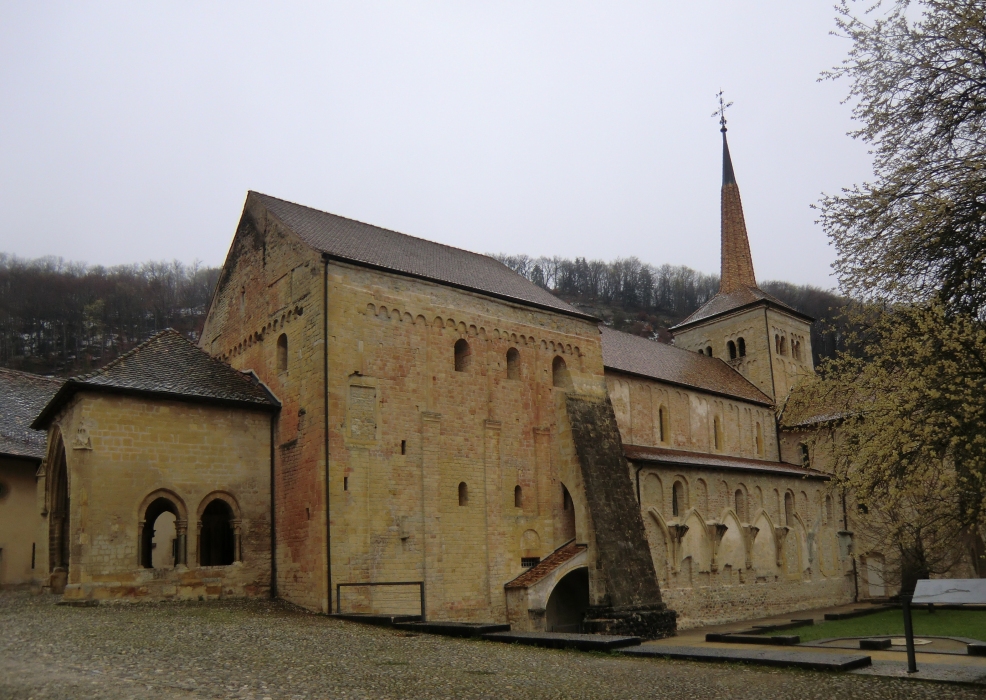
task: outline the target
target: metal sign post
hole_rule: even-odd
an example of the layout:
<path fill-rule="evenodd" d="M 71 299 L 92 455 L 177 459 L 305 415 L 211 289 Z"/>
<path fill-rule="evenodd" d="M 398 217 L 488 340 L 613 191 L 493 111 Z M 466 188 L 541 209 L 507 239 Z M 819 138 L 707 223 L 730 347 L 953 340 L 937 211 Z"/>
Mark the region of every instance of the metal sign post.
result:
<path fill-rule="evenodd" d="M 908 595 L 901 595 L 900 599 L 903 611 L 906 647 L 908 664 L 908 673 L 913 673 L 917 672 L 911 609 L 910 605 L 912 596 Z"/>

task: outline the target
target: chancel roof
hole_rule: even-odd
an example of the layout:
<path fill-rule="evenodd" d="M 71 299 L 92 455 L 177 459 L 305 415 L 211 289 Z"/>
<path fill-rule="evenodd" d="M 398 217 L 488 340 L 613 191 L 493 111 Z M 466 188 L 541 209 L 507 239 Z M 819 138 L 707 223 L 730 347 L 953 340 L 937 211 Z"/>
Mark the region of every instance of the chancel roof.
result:
<path fill-rule="evenodd" d="M 433 281 L 495 297 L 591 320 L 595 319 L 569 305 L 491 257 L 411 236 L 314 209 L 252 191 L 248 196 L 257 200 L 277 219 L 315 249 L 333 258 Z"/>
<path fill-rule="evenodd" d="M 603 358 L 605 368 L 632 374 L 764 405 L 772 405 L 772 400 L 740 374 L 722 360 L 618 331 L 601 326 Z"/>
<path fill-rule="evenodd" d="M 142 395 L 149 395 L 208 403 L 253 407 L 271 410 L 277 406 L 277 402 L 253 375 L 237 371 L 221 361 L 210 356 L 173 329 L 166 329 L 94 372 L 69 379 L 49 402 L 34 422 L 37 428 L 46 427 L 57 411 L 70 397 L 79 391 L 91 390 Z"/>
<path fill-rule="evenodd" d="M 764 473 L 810 478 L 829 479 L 829 475 L 814 469 L 782 462 L 735 457 L 725 455 L 693 452 L 656 447 L 632 445 L 624 445 L 624 456 L 632 462 L 645 462 L 666 465 Z"/>
<path fill-rule="evenodd" d="M 30 427 L 34 419 L 64 383 L 63 379 L 52 378 L 8 369 L 0 369 L 0 454 L 39 460 L 44 459 L 46 440 L 46 435 L 43 431 L 35 430 Z"/>

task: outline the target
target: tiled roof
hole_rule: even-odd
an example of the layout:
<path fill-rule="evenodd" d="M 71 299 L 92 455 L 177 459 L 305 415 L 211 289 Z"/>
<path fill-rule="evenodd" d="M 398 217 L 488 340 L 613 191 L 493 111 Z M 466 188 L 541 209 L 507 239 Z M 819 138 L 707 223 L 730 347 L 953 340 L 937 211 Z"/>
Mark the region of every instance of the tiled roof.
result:
<path fill-rule="evenodd" d="M 601 325 L 604 367 L 616 370 L 765 405 L 772 405 L 771 399 L 722 360 L 614 330 Z"/>
<path fill-rule="evenodd" d="M 41 460 L 45 456 L 46 432 L 31 429 L 30 426 L 35 417 L 55 394 L 62 385 L 64 380 L 7 369 L 0 369 L 0 454 L 31 458 Z"/>
<path fill-rule="evenodd" d="M 396 232 L 289 202 L 252 191 L 248 197 L 257 200 L 277 219 L 315 249 L 335 258 L 422 278 L 521 303 L 593 320 L 590 316 L 576 309 L 490 257 Z"/>
<path fill-rule="evenodd" d="M 701 453 L 663 448 L 632 445 L 624 445 L 624 456 L 631 461 L 640 461 L 679 466 L 778 474 L 802 477 L 828 479 L 829 475 L 819 471 L 787 463 L 727 456 L 717 454 Z"/>
<path fill-rule="evenodd" d="M 155 395 L 211 403 L 236 404 L 268 409 L 276 406 L 276 402 L 265 389 L 248 374 L 235 370 L 219 360 L 211 357 L 173 329 L 166 329 L 94 372 L 69 379 L 45 407 L 33 424 L 44 428 L 60 406 L 78 391 L 93 390 Z"/>
<path fill-rule="evenodd" d="M 804 319 L 810 323 L 815 319 L 792 308 L 771 295 L 756 287 L 741 287 L 727 293 L 719 292 L 701 307 L 680 323 L 673 327 L 672 331 L 734 310 L 743 307 L 761 302 L 775 306 Z"/>
<path fill-rule="evenodd" d="M 587 549 L 587 544 L 578 544 L 572 540 L 556 550 L 542 561 L 506 584 L 505 588 L 509 589 L 516 588 L 527 588 L 541 580 L 563 564 Z"/>

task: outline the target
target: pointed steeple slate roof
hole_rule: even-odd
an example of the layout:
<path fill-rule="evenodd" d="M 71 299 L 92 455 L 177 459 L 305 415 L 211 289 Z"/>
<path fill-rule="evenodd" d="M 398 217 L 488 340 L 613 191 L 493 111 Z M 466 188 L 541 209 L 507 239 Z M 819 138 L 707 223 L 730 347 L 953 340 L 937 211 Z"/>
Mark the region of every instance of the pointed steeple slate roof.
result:
<path fill-rule="evenodd" d="M 711 299 L 682 322 L 670 329 L 672 333 L 724 314 L 746 307 L 767 304 L 812 323 L 815 319 L 794 309 L 762 290 L 757 286 L 740 194 L 728 146 L 725 123 L 722 119 L 723 151 L 721 201 L 721 275 L 719 292 Z"/>
<path fill-rule="evenodd" d="M 723 179 L 721 191 L 721 268 L 720 293 L 729 293 L 745 288 L 753 288 L 757 287 L 748 237 L 738 185 L 737 185 L 729 151 L 725 126 L 721 128 L 723 144 Z"/>

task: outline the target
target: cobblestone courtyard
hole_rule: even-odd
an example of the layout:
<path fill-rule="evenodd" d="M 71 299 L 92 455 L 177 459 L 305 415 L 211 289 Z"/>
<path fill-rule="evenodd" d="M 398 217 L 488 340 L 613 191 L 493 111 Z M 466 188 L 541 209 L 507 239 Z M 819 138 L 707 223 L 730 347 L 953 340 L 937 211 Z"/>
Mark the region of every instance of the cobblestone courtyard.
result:
<path fill-rule="evenodd" d="M 54 606 L 54 598 L 6 592 L 0 595 L 0 699 L 95 698 L 462 698 L 608 698 L 663 697 L 686 698 L 887 698 L 922 697 L 942 699 L 983 697 L 982 689 L 851 675 L 783 671 L 740 666 L 629 659 L 605 654 L 588 654 L 411 634 L 336 621 L 278 604 L 247 602 L 121 605 L 80 608 Z"/>

